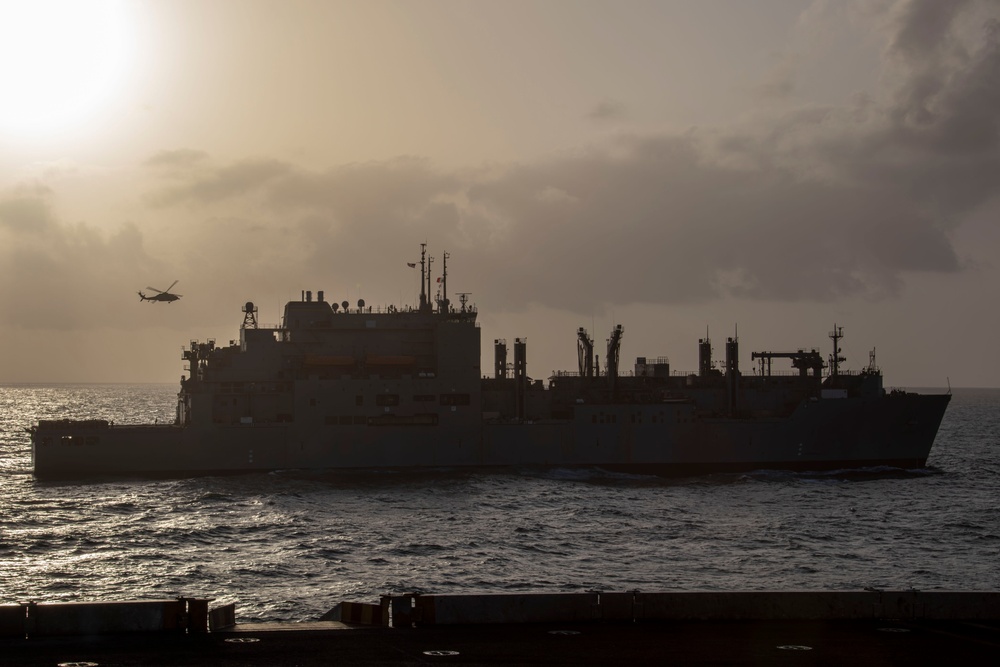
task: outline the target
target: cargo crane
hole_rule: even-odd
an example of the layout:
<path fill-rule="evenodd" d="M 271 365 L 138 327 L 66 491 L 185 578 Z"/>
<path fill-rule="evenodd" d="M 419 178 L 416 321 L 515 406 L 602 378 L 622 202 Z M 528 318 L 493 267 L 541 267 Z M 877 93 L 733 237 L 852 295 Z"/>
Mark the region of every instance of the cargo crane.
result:
<path fill-rule="evenodd" d="M 818 351 L 814 349 L 809 351 L 799 350 L 795 352 L 754 352 L 750 355 L 752 360 L 760 359 L 760 375 L 765 376 L 771 376 L 771 361 L 776 358 L 788 358 L 792 360 L 792 366 L 799 370 L 800 376 L 807 376 L 811 370 L 814 377 L 820 377 L 825 366 L 822 357 Z"/>

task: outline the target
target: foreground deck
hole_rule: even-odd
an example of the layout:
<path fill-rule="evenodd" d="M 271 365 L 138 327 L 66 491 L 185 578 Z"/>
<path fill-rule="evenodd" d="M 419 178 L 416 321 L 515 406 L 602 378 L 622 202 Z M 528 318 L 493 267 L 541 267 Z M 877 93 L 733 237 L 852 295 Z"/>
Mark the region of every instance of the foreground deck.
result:
<path fill-rule="evenodd" d="M 49 618 L 77 624 L 75 633 L 61 634 L 36 630 L 33 635 L 3 633 L 0 644 L 4 665 L 222 665 L 525 664 L 711 664 L 993 665 L 1000 654 L 1000 593 L 888 593 L 870 591 L 838 593 L 651 593 L 667 604 L 654 613 L 653 596 L 637 608 L 635 594 L 614 594 L 606 610 L 615 616 L 626 612 L 622 595 L 632 595 L 631 619 L 577 618 L 589 594 L 485 596 L 419 596 L 436 600 L 423 608 L 424 617 L 395 628 L 365 613 L 370 626 L 331 621 L 301 623 L 233 624 L 207 631 L 179 629 L 176 625 L 157 631 L 81 632 L 79 611 L 85 610 L 93 628 L 93 610 L 122 621 L 124 605 L 152 603 L 114 603 L 102 606 L 53 605 Z M 511 622 L 505 617 L 519 608 L 530 622 Z M 129 609 L 151 619 L 149 605 Z M 865 597 L 883 600 L 866 608 Z M 390 608 L 401 598 L 391 598 L 381 608 Z M 420 602 L 406 608 L 421 609 Z"/>

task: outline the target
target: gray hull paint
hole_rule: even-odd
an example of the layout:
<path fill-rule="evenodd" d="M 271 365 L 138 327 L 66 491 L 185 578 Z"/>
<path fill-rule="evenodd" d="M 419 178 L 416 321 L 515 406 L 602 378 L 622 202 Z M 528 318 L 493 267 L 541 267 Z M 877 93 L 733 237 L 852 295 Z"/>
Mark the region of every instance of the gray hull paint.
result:
<path fill-rule="evenodd" d="M 683 419 L 684 406 L 675 405 L 579 407 L 574 421 L 484 422 L 479 428 L 335 426 L 304 434 L 291 425 L 237 425 L 205 429 L 176 426 L 112 426 L 94 431 L 97 437 L 88 445 L 77 426 L 65 430 L 77 444 L 64 444 L 57 430 L 49 430 L 50 439 L 35 452 L 35 475 L 43 479 L 103 475 L 169 475 L 214 474 L 293 469 L 359 469 L 522 466 L 594 467 L 650 474 L 681 475 L 773 468 L 800 470 L 817 470 L 880 466 L 923 468 L 950 396 L 906 394 L 875 399 L 856 398 L 804 401 L 788 419 Z M 593 423 L 598 413 L 609 423 Z"/>

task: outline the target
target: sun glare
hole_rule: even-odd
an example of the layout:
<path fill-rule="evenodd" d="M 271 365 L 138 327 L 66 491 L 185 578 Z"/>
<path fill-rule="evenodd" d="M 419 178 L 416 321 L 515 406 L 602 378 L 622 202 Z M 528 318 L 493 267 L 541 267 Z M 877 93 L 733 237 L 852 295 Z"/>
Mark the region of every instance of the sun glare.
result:
<path fill-rule="evenodd" d="M 120 0 L 0 0 L 0 136 L 9 140 L 33 138 L 66 131 L 82 124 L 97 110 L 112 99 L 124 76 L 129 59 L 129 36 L 125 4 Z"/>

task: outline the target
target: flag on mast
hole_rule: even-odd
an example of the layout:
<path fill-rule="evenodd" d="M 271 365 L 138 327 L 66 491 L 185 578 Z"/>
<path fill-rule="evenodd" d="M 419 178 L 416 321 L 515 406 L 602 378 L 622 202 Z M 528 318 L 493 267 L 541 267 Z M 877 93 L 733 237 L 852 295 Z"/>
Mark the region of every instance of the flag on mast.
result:
<path fill-rule="evenodd" d="M 416 268 L 416 263 L 409 263 L 408 261 L 407 266 L 411 268 Z"/>

